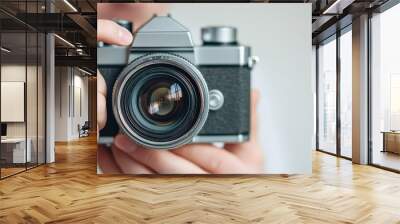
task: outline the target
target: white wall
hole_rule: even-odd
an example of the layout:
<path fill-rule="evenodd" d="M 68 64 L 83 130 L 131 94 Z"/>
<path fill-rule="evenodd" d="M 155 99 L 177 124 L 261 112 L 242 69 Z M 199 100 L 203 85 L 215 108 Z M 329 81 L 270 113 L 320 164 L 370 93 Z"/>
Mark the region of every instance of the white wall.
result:
<path fill-rule="evenodd" d="M 25 84 L 26 88 L 26 98 L 24 101 L 24 87 L 18 90 L 19 94 L 22 94 L 21 98 L 22 102 L 13 102 L 21 105 L 18 107 L 6 106 L 1 103 L 2 105 L 1 109 L 2 113 L 12 113 L 19 114 L 23 117 L 21 122 L 6 122 L 7 126 L 7 137 L 12 138 L 24 138 L 26 135 L 29 140 L 31 151 L 32 161 L 36 162 L 36 158 L 39 159 L 38 163 L 43 163 L 45 158 L 44 154 L 45 146 L 45 141 L 44 137 L 45 133 L 44 126 L 45 126 L 44 113 L 44 102 L 45 98 L 44 96 L 43 81 L 44 75 L 42 72 L 42 67 L 22 64 L 12 63 L 14 64 L 3 64 L 1 67 L 1 82 L 20 82 Z M 2 87 L 2 98 L 7 97 L 11 98 L 4 94 L 9 94 Z M 26 121 L 24 115 L 26 111 Z"/>
<path fill-rule="evenodd" d="M 7 122 L 7 133 L 8 137 L 25 137 L 25 129 L 28 124 L 28 138 L 34 129 L 36 134 L 36 127 L 37 115 L 33 112 L 37 106 L 36 103 L 36 88 L 27 88 L 27 105 L 35 108 L 27 108 L 27 121 L 19 122 Z M 26 74 L 28 71 L 28 84 L 32 86 L 32 85 L 36 86 L 36 80 L 31 80 L 31 74 L 36 74 L 36 67 L 32 66 L 28 66 L 16 64 L 3 64 L 1 67 L 1 82 L 24 82 L 26 85 Z M 11 108 L 1 108 L 2 112 L 4 110 L 8 110 Z M 24 113 L 24 107 L 22 107 L 22 113 Z"/>
<path fill-rule="evenodd" d="M 88 78 L 86 77 L 81 76 L 82 73 L 77 70 L 75 70 L 74 81 L 73 85 L 75 86 L 73 94 L 75 94 L 73 97 L 75 101 L 75 107 L 74 105 L 75 112 L 73 118 L 71 122 L 72 130 L 71 129 L 73 138 L 77 138 L 79 134 L 77 128 L 78 124 L 83 125 L 85 121 L 88 121 Z M 80 90 L 80 98 L 78 98 L 78 95 L 77 90 Z M 82 106 L 81 107 L 82 112 L 80 113 L 78 106 Z M 80 72 L 77 75 L 76 72 Z"/>
<path fill-rule="evenodd" d="M 68 91 L 68 84 L 69 75 L 65 75 L 69 72 L 67 67 L 56 67 L 55 70 L 55 127 L 55 141 L 68 141 L 68 131 L 69 133 L 68 124 L 68 109 L 69 105 L 68 102 L 69 98 Z"/>
<path fill-rule="evenodd" d="M 78 124 L 83 125 L 88 119 L 88 78 L 83 76 L 83 73 L 75 68 L 69 67 L 56 67 L 55 72 L 55 84 L 56 88 L 55 95 L 55 141 L 68 141 L 80 138 L 79 137 L 78 128 Z M 80 113 L 77 105 L 82 105 L 82 113 Z M 81 97 L 77 97 L 79 93 L 77 90 L 80 90 Z M 77 101 L 81 100 L 81 102 Z"/>
<path fill-rule="evenodd" d="M 170 11 L 172 17 L 176 19 L 191 30 L 193 39 L 196 44 L 200 44 L 200 27 L 210 25 L 229 25 L 237 27 L 239 32 L 239 42 L 252 46 L 253 54 L 259 56 L 261 60 L 254 70 L 252 83 L 254 88 L 261 90 L 261 100 L 259 108 L 260 137 L 265 156 L 265 166 L 267 173 L 311 173 L 311 152 L 314 147 L 313 142 L 314 131 L 313 106 L 313 93 L 314 85 L 312 80 L 311 59 L 312 52 L 311 39 L 311 4 L 262 4 L 258 3 L 246 4 L 172 4 Z"/>

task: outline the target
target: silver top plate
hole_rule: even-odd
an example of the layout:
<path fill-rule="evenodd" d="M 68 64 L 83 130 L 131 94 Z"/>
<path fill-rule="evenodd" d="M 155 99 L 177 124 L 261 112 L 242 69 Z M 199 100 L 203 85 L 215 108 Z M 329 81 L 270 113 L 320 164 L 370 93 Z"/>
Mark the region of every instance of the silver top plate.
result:
<path fill-rule="evenodd" d="M 212 45 L 208 46 L 207 45 L 203 46 L 196 46 L 194 51 L 195 53 L 195 60 L 197 65 L 229 65 L 244 66 L 248 65 L 251 55 L 250 47 L 246 46 L 238 45 L 230 45 L 224 46 L 216 45 Z"/>

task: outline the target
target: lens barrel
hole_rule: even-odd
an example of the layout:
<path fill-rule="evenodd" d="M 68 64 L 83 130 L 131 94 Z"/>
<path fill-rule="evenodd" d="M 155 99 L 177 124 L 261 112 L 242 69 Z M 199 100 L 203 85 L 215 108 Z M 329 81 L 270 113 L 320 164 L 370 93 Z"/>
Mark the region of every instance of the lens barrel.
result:
<path fill-rule="evenodd" d="M 162 53 L 150 54 L 139 58 L 130 63 L 122 72 L 118 78 L 114 87 L 113 94 L 113 105 L 115 117 L 122 131 L 139 144 L 148 148 L 159 149 L 172 149 L 191 142 L 194 136 L 198 134 L 207 119 L 208 111 L 208 88 L 199 70 L 192 64 L 184 58 L 172 54 Z"/>

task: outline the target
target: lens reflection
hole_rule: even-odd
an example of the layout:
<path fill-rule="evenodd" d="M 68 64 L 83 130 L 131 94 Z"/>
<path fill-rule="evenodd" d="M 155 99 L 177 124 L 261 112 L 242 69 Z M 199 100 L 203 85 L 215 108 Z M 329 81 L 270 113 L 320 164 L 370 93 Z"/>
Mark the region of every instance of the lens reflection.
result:
<path fill-rule="evenodd" d="M 156 89 L 151 93 L 150 100 L 150 104 L 148 108 L 148 113 L 152 115 L 156 114 L 157 115 L 162 116 L 167 115 L 173 111 L 176 105 L 182 98 L 182 92 L 181 88 L 178 83 L 173 83 L 169 88 L 165 87 L 161 87 Z"/>
<path fill-rule="evenodd" d="M 174 124 L 178 124 L 177 122 L 182 120 L 183 116 L 187 113 L 188 99 L 185 93 L 184 89 L 178 81 L 174 78 L 162 77 L 164 78 L 156 77 L 149 80 L 143 86 L 139 92 L 140 99 L 139 100 L 140 110 L 143 116 L 149 122 L 156 125 L 166 126 Z"/>

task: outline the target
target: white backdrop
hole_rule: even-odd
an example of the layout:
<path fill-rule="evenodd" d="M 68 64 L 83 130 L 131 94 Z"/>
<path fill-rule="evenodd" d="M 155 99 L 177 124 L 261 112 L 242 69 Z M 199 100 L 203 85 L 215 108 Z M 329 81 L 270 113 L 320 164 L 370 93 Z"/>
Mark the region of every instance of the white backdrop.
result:
<path fill-rule="evenodd" d="M 265 166 L 267 173 L 311 173 L 314 121 L 313 116 L 314 112 L 313 105 L 313 82 L 311 64 L 312 47 L 311 36 L 311 4 L 262 4 L 258 3 L 246 4 L 171 4 L 170 9 L 171 16 L 191 30 L 193 38 L 196 44 L 201 44 L 200 35 L 200 27 L 210 25 L 231 25 L 237 27 L 239 32 L 239 42 L 252 46 L 253 54 L 259 56 L 261 60 L 254 70 L 252 80 L 253 86 L 261 91 L 261 101 L 259 105 L 259 134 L 265 157 Z"/>

